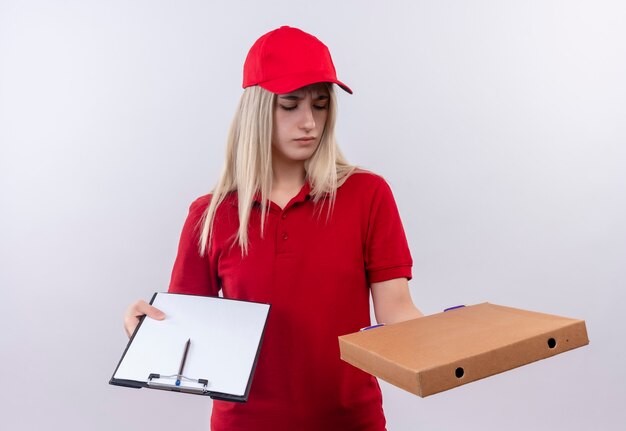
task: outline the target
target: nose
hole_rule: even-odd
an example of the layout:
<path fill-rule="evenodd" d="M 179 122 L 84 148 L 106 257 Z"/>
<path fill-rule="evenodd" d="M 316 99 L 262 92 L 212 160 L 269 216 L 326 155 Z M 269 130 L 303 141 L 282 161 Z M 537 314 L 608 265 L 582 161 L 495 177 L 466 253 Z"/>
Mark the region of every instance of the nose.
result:
<path fill-rule="evenodd" d="M 315 121 L 313 113 L 313 109 L 310 104 L 306 104 L 303 108 L 302 112 L 302 116 L 300 124 L 300 128 L 308 132 L 315 128 Z"/>

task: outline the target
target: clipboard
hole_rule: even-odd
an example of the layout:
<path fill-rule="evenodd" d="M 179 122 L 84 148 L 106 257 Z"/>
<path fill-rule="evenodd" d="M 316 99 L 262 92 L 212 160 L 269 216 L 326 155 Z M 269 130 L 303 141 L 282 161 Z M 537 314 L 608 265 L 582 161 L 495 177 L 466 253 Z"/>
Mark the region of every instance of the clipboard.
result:
<path fill-rule="evenodd" d="M 155 293 L 149 303 L 165 312 L 166 318 L 161 321 L 143 317 L 132 335 L 109 383 L 113 385 L 134 388 L 146 388 L 208 396 L 214 399 L 238 402 L 247 401 L 263 338 L 270 308 L 269 304 L 213 297 L 168 293 Z"/>

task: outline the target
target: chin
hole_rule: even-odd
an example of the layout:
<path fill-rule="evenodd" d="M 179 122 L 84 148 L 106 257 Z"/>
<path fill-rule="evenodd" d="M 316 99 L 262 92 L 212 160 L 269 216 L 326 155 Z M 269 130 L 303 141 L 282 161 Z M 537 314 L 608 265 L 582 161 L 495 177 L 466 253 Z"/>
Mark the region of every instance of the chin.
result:
<path fill-rule="evenodd" d="M 317 149 L 319 145 L 313 145 L 309 146 L 283 146 L 282 148 L 278 146 L 274 146 L 273 151 L 273 157 L 277 157 L 285 161 L 300 162 L 306 161 L 311 158 Z"/>
<path fill-rule="evenodd" d="M 304 151 L 302 150 L 300 151 L 294 151 L 287 154 L 285 154 L 285 157 L 290 160 L 297 161 L 305 161 L 311 158 L 316 150 L 308 150 Z"/>

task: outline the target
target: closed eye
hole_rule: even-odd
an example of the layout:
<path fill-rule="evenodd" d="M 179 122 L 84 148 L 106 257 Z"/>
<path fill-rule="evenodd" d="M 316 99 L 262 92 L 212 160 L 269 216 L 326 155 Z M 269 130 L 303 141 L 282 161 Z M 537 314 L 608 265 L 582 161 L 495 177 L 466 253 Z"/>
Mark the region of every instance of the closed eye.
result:
<path fill-rule="evenodd" d="M 290 106 L 286 106 L 281 104 L 279 105 L 283 110 L 287 111 L 291 111 L 297 109 L 298 105 Z M 313 105 L 313 108 L 317 110 L 326 110 L 328 107 L 327 103 L 323 105 Z"/>

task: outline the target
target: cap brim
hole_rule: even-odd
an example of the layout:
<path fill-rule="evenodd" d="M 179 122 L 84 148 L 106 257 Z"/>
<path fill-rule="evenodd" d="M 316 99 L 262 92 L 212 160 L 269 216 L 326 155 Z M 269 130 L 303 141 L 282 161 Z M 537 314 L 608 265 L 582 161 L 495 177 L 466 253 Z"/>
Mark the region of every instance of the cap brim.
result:
<path fill-rule="evenodd" d="M 353 94 L 353 92 L 348 86 L 343 83 L 339 81 L 335 81 L 334 83 L 336 84 L 345 91 L 350 94 Z"/>
<path fill-rule="evenodd" d="M 349 94 L 353 94 L 353 91 L 347 85 L 340 81 L 332 78 L 321 79 L 318 77 L 311 77 L 308 79 L 300 79 L 294 80 L 293 78 L 287 79 L 282 78 L 259 83 L 258 85 L 271 92 L 277 94 L 286 94 L 307 86 L 319 83 L 332 83 L 337 85 Z"/>

